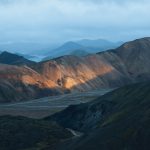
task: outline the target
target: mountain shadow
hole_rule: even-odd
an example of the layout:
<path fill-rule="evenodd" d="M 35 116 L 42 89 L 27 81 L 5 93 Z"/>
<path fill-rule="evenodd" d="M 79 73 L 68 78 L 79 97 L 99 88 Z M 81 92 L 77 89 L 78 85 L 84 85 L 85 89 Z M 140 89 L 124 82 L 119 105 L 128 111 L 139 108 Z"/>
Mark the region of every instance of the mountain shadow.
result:
<path fill-rule="evenodd" d="M 49 122 L 41 120 L 31 119 L 23 117 L 19 117 L 4 116 L 0 117 L 0 149 L 3 150 L 38 150 L 36 149 L 43 150 L 47 148 L 48 147 L 52 147 L 49 149 L 54 150 L 54 149 L 55 146 L 64 140 L 65 140 L 72 137 L 73 136 L 68 130 L 61 127 L 57 124 L 53 122 Z"/>
<path fill-rule="evenodd" d="M 149 143 L 150 135 L 150 131 L 149 127 L 150 121 L 150 110 L 149 112 L 150 104 L 150 82 L 139 83 L 126 86 L 113 91 L 91 102 L 85 104 L 75 105 L 69 107 L 63 111 L 55 114 L 45 119 L 48 120 L 53 120 L 57 122 L 61 125 L 65 127 L 74 129 L 86 133 L 84 136 L 75 141 L 66 143 L 60 146 L 62 147 L 58 150 L 84 150 L 82 149 L 89 150 L 119 150 L 123 149 L 128 150 L 150 150 L 150 141 Z"/>

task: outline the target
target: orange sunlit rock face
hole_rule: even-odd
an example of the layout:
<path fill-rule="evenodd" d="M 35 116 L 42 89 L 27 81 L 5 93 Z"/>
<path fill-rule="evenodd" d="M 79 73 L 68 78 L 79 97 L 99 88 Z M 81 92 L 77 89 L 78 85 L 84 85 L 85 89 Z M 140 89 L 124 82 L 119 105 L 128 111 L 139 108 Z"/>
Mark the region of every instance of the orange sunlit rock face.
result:
<path fill-rule="evenodd" d="M 61 57 L 51 60 L 43 62 L 38 63 L 28 62 L 27 65 L 23 65 L 17 66 L 0 64 L 0 88 L 2 95 L 0 95 L 0 101 L 5 100 L 9 100 L 11 96 L 13 99 L 18 100 L 33 98 L 38 98 L 44 96 L 54 95 L 70 91 L 72 92 L 77 91 L 83 91 L 96 89 L 103 88 L 109 88 L 118 87 L 126 84 L 143 80 L 149 79 L 150 75 L 149 63 L 150 53 L 148 49 L 150 46 L 150 40 L 146 38 L 136 40 L 125 44 L 118 48 L 117 49 L 104 52 L 97 54 L 92 54 L 84 57 L 70 56 L 65 56 Z"/>
<path fill-rule="evenodd" d="M 125 74 L 126 76 L 127 72 L 120 72 L 105 58 L 110 57 L 114 58 L 112 54 L 112 56 L 107 54 L 102 55 L 98 55 L 94 54 L 96 55 L 91 55 L 86 57 L 66 56 L 50 61 L 44 62 L 45 63 L 40 63 L 37 72 L 39 72 L 44 76 L 52 81 L 54 81 L 58 86 L 74 91 L 74 90 L 81 91 L 99 88 L 100 87 L 106 87 L 113 86 L 111 82 L 108 80 L 116 80 L 122 78 Z M 120 85 L 120 79 L 118 82 L 119 82 Z M 115 58 L 118 61 L 117 58 Z"/>
<path fill-rule="evenodd" d="M 10 91 L 14 90 L 12 96 L 15 97 L 15 92 L 19 92 L 20 94 L 25 92 L 24 96 L 23 98 L 34 97 L 38 97 L 39 90 L 44 92 L 44 96 L 52 95 L 50 94 L 55 93 L 64 93 L 65 89 L 73 92 L 76 91 L 84 91 L 88 90 L 97 89 L 101 87 L 111 87 L 116 86 L 116 81 L 119 85 L 123 84 L 122 79 L 126 73 L 119 72 L 105 57 L 109 57 L 106 54 L 102 55 L 91 55 L 83 58 L 74 56 L 67 56 L 61 57 L 57 59 L 39 63 L 32 67 L 22 66 L 0 65 L 0 85 L 7 87 Z M 48 89 L 52 90 L 56 91 L 54 92 L 48 91 Z M 115 83 L 111 82 L 112 80 L 116 80 Z M 23 97 L 19 95 L 19 100 Z"/>
<path fill-rule="evenodd" d="M 69 77 L 65 79 L 64 87 L 68 89 L 70 89 L 74 86 L 77 86 L 79 84 L 74 80 L 76 79 L 70 78 Z"/>

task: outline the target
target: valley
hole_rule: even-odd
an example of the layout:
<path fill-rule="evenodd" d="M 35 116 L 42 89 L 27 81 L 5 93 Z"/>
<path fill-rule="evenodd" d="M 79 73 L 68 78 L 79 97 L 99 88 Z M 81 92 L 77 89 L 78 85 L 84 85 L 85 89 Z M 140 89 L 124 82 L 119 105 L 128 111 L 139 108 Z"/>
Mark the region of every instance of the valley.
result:
<path fill-rule="evenodd" d="M 148 19 L 150 15 L 150 0 L 0 0 L 0 150 L 150 150 L 150 20 Z"/>
<path fill-rule="evenodd" d="M 0 144 L 3 150 L 91 150 L 149 150 L 149 146 L 150 132 L 149 128 L 150 118 L 150 100 L 149 102 L 150 94 L 150 58 L 150 38 L 143 38 L 128 42 L 115 49 L 110 50 L 84 56 L 66 55 L 53 59 L 36 63 L 28 60 L 21 56 L 5 52 L 0 53 L 0 140 Z"/>
<path fill-rule="evenodd" d="M 64 109 L 70 105 L 74 105 L 91 101 L 98 97 L 107 93 L 108 92 L 112 91 L 114 89 L 101 89 L 103 90 L 98 90 L 86 92 L 78 93 L 67 94 L 58 96 L 53 96 L 39 99 L 28 101 L 12 103 L 0 104 L 0 116 L 7 115 L 19 116 L 23 116 L 33 118 L 41 118 L 46 117 L 60 111 Z"/>
<path fill-rule="evenodd" d="M 44 118 L 29 118 L 18 116 L 0 116 L 0 143 L 2 150 L 69 150 L 100 150 L 98 149 L 107 150 L 118 150 L 122 149 L 131 150 L 149 150 L 150 144 L 149 145 L 150 132 L 149 128 L 150 118 L 149 119 L 150 113 L 149 109 L 150 107 L 150 100 L 149 102 L 150 94 L 150 82 L 142 82 L 135 84 L 131 84 L 118 89 L 116 89 L 105 94 L 97 97 L 85 103 L 81 103 L 76 105 L 72 105 L 68 107 L 61 111 Z M 19 103 L 15 104 L 10 104 L 9 107 L 13 106 L 16 107 Z M 90 92 L 88 96 L 92 96 Z M 35 102 L 31 101 L 31 105 Z M 6 104 L 2 106 L 7 107 Z M 20 105 L 24 105 L 22 102 Z"/>
<path fill-rule="evenodd" d="M 45 97 L 60 95 L 71 93 L 82 92 L 100 89 L 115 88 L 121 87 L 128 84 L 135 83 L 143 81 L 150 80 L 149 58 L 150 56 L 150 38 L 146 37 L 146 38 L 137 39 L 133 41 L 129 41 L 117 48 L 97 53 L 98 54 L 90 54 L 86 56 L 65 55 L 57 58 L 37 63 L 26 59 L 24 57 L 13 54 L 6 52 L 0 53 L 0 103 L 13 102 L 18 102 L 42 98 Z"/>

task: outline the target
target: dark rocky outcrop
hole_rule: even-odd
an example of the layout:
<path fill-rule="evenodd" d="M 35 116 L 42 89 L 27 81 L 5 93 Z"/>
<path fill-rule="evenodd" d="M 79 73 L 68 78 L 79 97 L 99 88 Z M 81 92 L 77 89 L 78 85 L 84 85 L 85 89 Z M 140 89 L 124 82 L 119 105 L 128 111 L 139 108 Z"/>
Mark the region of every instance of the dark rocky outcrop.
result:
<path fill-rule="evenodd" d="M 0 118 L 0 142 L 1 150 L 38 150 L 36 149 L 42 150 L 47 149 L 45 148 L 50 147 L 51 150 L 54 150 L 54 147 L 62 141 L 72 137 L 73 136 L 68 130 L 61 127 L 57 124 L 53 122 L 49 122 L 41 120 L 31 119 L 23 117 L 19 117 L 3 116 L 1 117 Z"/>

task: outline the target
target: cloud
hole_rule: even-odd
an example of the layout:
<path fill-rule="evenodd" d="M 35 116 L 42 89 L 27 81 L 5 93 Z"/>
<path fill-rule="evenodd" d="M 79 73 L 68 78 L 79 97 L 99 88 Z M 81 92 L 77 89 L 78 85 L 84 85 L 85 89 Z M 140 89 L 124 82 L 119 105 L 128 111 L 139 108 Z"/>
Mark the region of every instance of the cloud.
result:
<path fill-rule="evenodd" d="M 143 36 L 148 36 L 150 33 L 149 25 L 150 27 L 150 20 L 148 19 L 150 15 L 149 9 L 150 7 L 150 2 L 147 0 L 85 0 L 34 0 L 1 0 L 0 3 L 0 41 L 16 41 L 20 40 L 25 41 L 64 41 L 77 39 L 82 38 L 105 38 L 113 40 L 126 40 L 132 38 Z"/>

